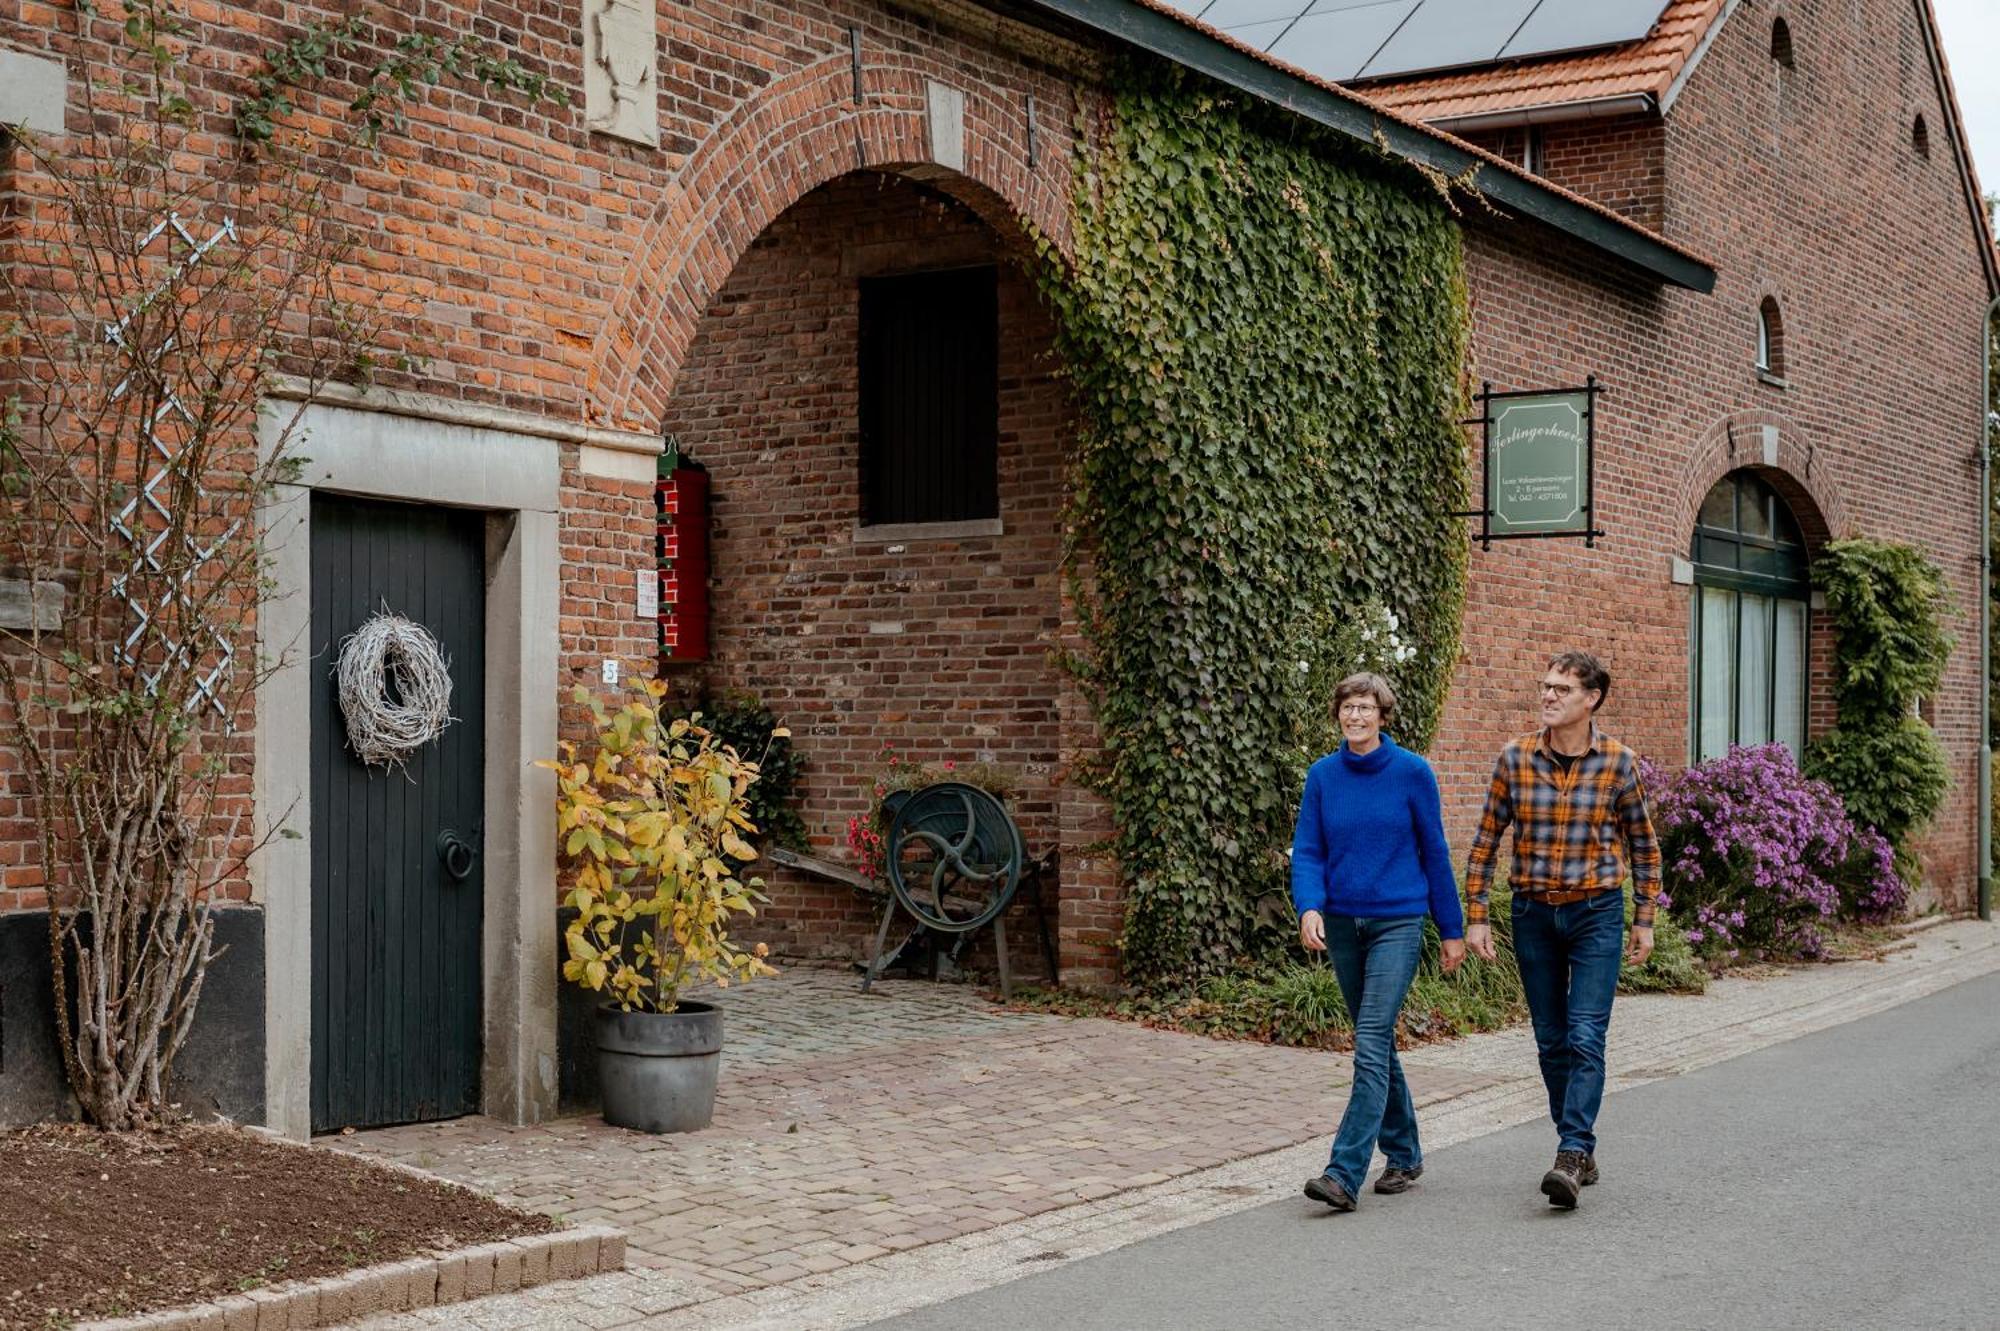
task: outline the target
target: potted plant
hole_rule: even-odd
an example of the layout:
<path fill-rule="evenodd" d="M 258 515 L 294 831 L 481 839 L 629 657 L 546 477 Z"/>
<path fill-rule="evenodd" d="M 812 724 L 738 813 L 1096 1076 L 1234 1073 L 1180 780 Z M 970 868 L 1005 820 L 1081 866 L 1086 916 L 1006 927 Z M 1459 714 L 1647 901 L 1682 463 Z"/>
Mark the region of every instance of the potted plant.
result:
<path fill-rule="evenodd" d="M 759 768 L 698 723 L 700 717 L 662 718 L 663 682 L 633 676 L 625 702 L 612 704 L 579 687 L 575 700 L 589 709 L 596 742 L 587 755 L 565 740 L 560 761 L 542 763 L 557 772 L 559 846 L 574 875 L 565 903 L 577 913 L 565 930 L 564 978 L 606 996 L 596 1013 L 596 1034 L 604 1119 L 614 1125 L 655 1133 L 705 1128 L 712 1118 L 723 1031 L 722 1013 L 712 1005 L 682 999 L 684 990 L 705 980 L 721 986 L 770 973 L 763 943 L 747 949 L 729 939 L 729 924 L 764 900 L 761 879 L 740 880 L 734 867 L 756 858 L 743 834 L 754 832 L 746 800 Z"/>

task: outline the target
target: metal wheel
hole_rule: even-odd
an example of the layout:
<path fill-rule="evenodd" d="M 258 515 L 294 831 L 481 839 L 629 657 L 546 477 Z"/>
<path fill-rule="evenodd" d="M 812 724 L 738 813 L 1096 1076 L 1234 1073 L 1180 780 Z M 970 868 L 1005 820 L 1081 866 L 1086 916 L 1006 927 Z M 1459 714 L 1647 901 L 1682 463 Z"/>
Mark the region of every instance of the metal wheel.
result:
<path fill-rule="evenodd" d="M 885 856 L 889 883 L 898 902 L 924 926 L 944 933 L 967 933 L 991 922 L 1005 910 L 1020 882 L 1026 856 L 1019 830 L 1000 801 L 983 789 L 964 783 L 947 781 L 911 793 L 898 804 L 887 837 Z"/>

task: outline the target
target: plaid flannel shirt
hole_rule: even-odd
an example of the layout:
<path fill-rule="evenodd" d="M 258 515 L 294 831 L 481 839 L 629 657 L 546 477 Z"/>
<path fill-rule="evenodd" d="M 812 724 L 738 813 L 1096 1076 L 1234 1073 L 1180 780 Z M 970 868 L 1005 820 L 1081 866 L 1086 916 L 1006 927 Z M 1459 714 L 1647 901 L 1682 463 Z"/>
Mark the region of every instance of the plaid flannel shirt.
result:
<path fill-rule="evenodd" d="M 1629 869 L 1635 881 L 1634 926 L 1651 927 L 1661 885 L 1661 855 L 1648 810 L 1635 753 L 1593 727 L 1590 748 L 1564 772 L 1554 760 L 1544 731 L 1509 742 L 1497 760 L 1466 873 L 1467 925 L 1488 922 L 1492 872 L 1503 834 L 1511 822 L 1514 828 L 1514 855 L 1509 889 L 1520 896 L 1567 891 L 1594 891 L 1621 887 Z"/>

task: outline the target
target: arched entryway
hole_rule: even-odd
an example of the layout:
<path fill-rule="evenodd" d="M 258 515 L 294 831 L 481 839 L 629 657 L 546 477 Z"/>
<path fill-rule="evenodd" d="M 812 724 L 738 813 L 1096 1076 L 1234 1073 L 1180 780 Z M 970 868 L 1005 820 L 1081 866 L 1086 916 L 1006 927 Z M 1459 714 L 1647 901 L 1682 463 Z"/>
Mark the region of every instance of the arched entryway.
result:
<path fill-rule="evenodd" d="M 1689 553 L 1694 572 L 1691 622 L 1689 750 L 1691 762 L 1720 756 L 1732 746 L 1782 742 L 1799 755 L 1809 732 L 1812 625 L 1808 543 L 1799 519 L 1785 496 L 1756 469 L 1740 469 L 1725 476 L 1708 491 L 1697 513 Z"/>
<path fill-rule="evenodd" d="M 1056 370 L 1053 325 L 1036 288 L 1034 248 L 1005 205 L 968 179 L 928 168 L 922 180 L 894 171 L 855 171 L 814 188 L 768 223 L 706 303 L 660 419 L 671 448 L 707 470 L 711 508 L 710 659 L 698 667 L 667 667 L 678 689 L 754 693 L 792 733 L 803 762 L 800 809 L 814 856 L 845 859 L 848 823 L 871 807 L 874 777 L 890 762 L 1001 768 L 1016 788 L 1011 804 L 1032 855 L 1060 838 L 1054 777 L 1063 759 L 1063 681 L 1049 653 L 1063 630 L 1059 570 L 1066 457 L 1075 429 Z M 767 875 L 770 903 L 747 933 L 794 957 L 860 957 L 872 939 L 875 903 L 843 885 L 780 869 Z"/>

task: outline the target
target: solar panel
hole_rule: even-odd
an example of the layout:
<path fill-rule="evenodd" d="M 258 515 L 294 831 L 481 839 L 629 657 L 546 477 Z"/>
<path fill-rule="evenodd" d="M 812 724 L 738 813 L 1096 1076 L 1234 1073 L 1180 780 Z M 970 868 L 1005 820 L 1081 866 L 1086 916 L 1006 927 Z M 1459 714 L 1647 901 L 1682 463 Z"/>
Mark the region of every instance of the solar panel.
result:
<path fill-rule="evenodd" d="M 1513 59 L 1641 40 L 1651 31 L 1666 7 L 1662 0 L 1542 0 L 1512 40 L 1499 53 L 1501 59 Z M 1482 0 L 1457 0 L 1461 5 L 1474 6 Z"/>
<path fill-rule="evenodd" d="M 1457 4 L 1436 0 L 1425 0 L 1360 73 L 1363 78 L 1492 62 L 1537 4 L 1538 0 L 1490 0 L 1477 4 Z"/>
<path fill-rule="evenodd" d="M 1379 0 L 1375 3 L 1329 9 L 1317 5 L 1267 49 L 1269 54 L 1330 81 L 1353 79 L 1421 0 Z"/>
<path fill-rule="evenodd" d="M 1165 0 L 1174 7 L 1310 73 L 1332 81 L 1387 78 L 1619 44 L 1644 38 L 1656 23 L 1669 0 Z"/>
<path fill-rule="evenodd" d="M 1211 26 L 1230 31 L 1239 36 L 1234 30 L 1241 27 L 1283 19 L 1288 20 L 1296 19 L 1309 8 L 1311 0 L 1214 0 L 1203 8 L 1203 0 L 1192 0 L 1192 3 L 1179 3 L 1175 6 L 1195 15 Z"/>

